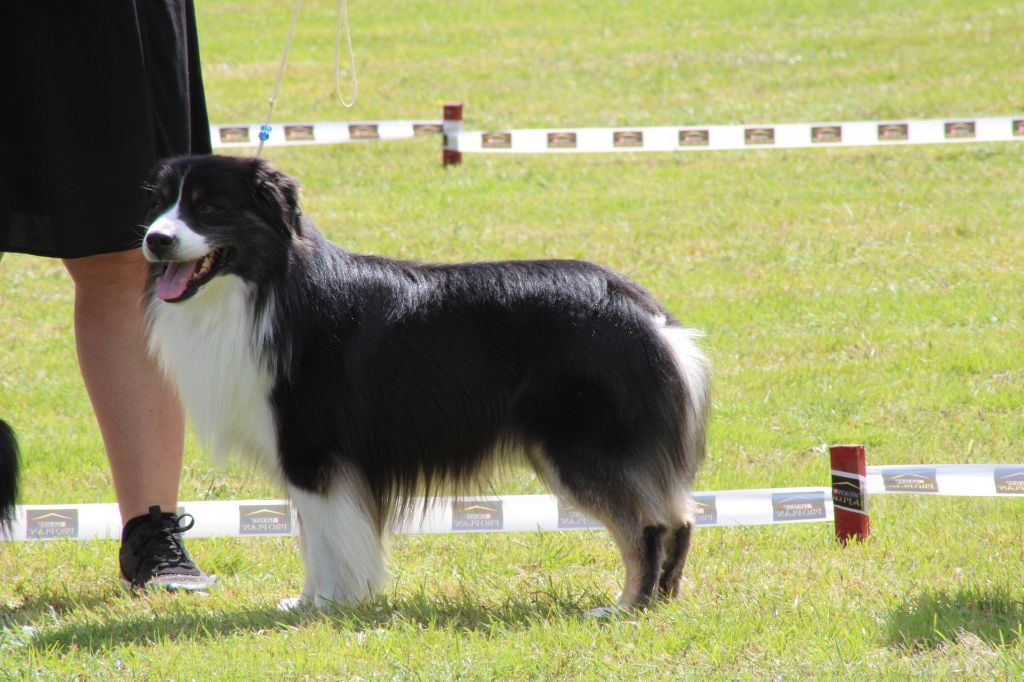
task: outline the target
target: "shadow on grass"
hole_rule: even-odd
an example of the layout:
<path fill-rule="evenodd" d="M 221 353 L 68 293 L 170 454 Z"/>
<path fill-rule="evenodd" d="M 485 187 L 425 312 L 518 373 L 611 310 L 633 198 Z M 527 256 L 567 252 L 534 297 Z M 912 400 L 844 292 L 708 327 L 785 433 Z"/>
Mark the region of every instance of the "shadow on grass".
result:
<path fill-rule="evenodd" d="M 276 604 L 235 609 L 204 608 L 202 598 L 172 603 L 172 608 L 164 611 L 142 608 L 125 616 L 93 617 L 36 631 L 24 639 L 24 644 L 39 650 L 61 652 L 73 649 L 98 652 L 122 645 L 145 645 L 167 640 L 184 641 L 200 641 L 245 632 L 263 632 L 288 629 L 321 622 L 335 629 L 353 632 L 393 628 L 397 630 L 431 628 L 461 631 L 487 631 L 495 628 L 524 629 L 536 623 L 581 618 L 585 609 L 581 607 L 582 599 L 531 595 L 495 602 L 483 602 L 473 595 L 451 597 L 421 594 L 409 596 L 383 596 L 365 604 L 349 607 L 334 607 L 319 611 L 311 609 L 279 610 Z M 28 615 L 40 612 L 38 606 L 26 604 L 23 619 L 20 608 L 14 619 L 25 622 Z M 83 604 L 67 604 L 66 612 Z"/>
<path fill-rule="evenodd" d="M 499 600 L 489 599 L 470 592 L 453 595 L 441 595 L 421 590 L 412 595 L 381 596 L 368 605 L 356 607 L 339 607 L 327 609 L 324 614 L 336 627 L 353 630 L 364 630 L 406 625 L 460 631 L 483 631 L 495 628 L 525 628 L 537 623 L 581 618 L 587 610 L 598 605 L 586 593 L 576 596 L 556 591 L 519 595 Z"/>
<path fill-rule="evenodd" d="M 84 590 L 77 586 L 73 589 L 68 584 L 58 584 L 43 588 L 14 607 L 0 604 L 0 627 L 9 627 L 30 626 L 48 618 L 56 618 L 80 609 L 89 609 L 98 607 L 110 602 L 111 597 L 110 584 L 98 583 L 91 588 Z"/>
<path fill-rule="evenodd" d="M 143 611 L 124 617 L 111 617 L 68 623 L 36 632 L 24 639 L 24 644 L 40 651 L 64 653 L 73 650 L 97 653 L 122 645 L 147 645 L 162 641 L 197 641 L 219 638 L 241 632 L 265 631 L 293 627 L 301 622 L 301 618 L 278 611 L 274 606 L 232 610 L 205 610 L 194 609 L 169 613 L 156 613 Z"/>
<path fill-rule="evenodd" d="M 935 649 L 962 639 L 966 633 L 991 646 L 1008 646 L 1024 637 L 1024 605 L 1007 590 L 999 588 L 988 590 L 971 587 L 952 593 L 945 591 L 924 593 L 913 602 L 905 603 L 891 613 L 888 619 L 888 638 L 890 646 L 902 646 L 912 650 Z"/>

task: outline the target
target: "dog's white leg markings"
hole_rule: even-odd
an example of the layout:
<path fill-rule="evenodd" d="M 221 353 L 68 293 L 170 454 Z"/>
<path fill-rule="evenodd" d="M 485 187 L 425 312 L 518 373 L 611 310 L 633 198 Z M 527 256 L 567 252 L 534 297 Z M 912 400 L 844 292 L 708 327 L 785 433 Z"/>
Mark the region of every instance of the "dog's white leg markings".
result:
<path fill-rule="evenodd" d="M 605 619 L 617 616 L 630 614 L 632 610 L 628 608 L 620 606 L 614 606 L 610 607 L 597 607 L 584 612 L 583 616 L 586 618 L 601 619 Z"/>
<path fill-rule="evenodd" d="M 277 608 L 281 611 L 292 611 L 300 609 L 304 607 L 305 603 L 300 597 L 295 597 L 291 598 L 285 598 L 278 601 Z"/>
<path fill-rule="evenodd" d="M 305 573 L 304 584 L 299 597 L 286 598 L 279 600 L 277 605 L 279 610 L 286 611 L 290 611 L 314 605 L 315 597 L 314 580 L 311 572 L 312 568 L 307 559 L 307 548 L 306 535 L 301 532 L 299 538 L 300 550 L 300 554 Z"/>
<path fill-rule="evenodd" d="M 288 493 L 300 516 L 305 550 L 303 558 L 307 577 L 300 601 L 320 607 L 333 603 L 350 603 L 369 597 L 382 586 L 387 577 L 382 540 L 377 533 L 372 515 L 367 508 L 359 485 L 352 482 L 352 478 L 341 472 L 325 494 L 311 493 L 288 485 Z"/>

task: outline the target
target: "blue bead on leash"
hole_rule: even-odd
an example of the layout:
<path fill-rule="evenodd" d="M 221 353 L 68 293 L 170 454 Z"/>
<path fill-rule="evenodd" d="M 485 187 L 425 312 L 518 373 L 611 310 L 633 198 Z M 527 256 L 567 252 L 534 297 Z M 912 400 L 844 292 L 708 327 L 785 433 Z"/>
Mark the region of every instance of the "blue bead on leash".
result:
<path fill-rule="evenodd" d="M 335 44 L 335 89 L 341 103 L 348 108 L 354 106 L 358 91 L 358 84 L 355 73 L 355 65 L 348 22 L 347 0 L 338 0 L 337 15 L 337 32 Z M 261 125 L 258 137 L 260 141 L 255 157 L 261 157 L 264 144 L 269 138 L 271 131 L 270 120 L 272 119 L 274 106 L 280 87 L 289 51 L 293 41 L 296 25 L 302 5 L 302 0 L 296 0 L 296 3 L 285 46 L 279 67 L 273 92 L 268 101 L 268 111 L 265 124 Z M 344 26 L 348 48 L 353 87 L 353 100 L 347 103 L 341 94 L 339 78 L 340 46 L 341 42 L 342 26 Z"/>

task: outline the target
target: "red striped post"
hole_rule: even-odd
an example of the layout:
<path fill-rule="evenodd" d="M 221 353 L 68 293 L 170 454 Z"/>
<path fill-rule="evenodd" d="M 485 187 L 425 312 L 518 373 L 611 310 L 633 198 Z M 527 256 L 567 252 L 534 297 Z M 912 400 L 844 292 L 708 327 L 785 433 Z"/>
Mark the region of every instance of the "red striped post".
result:
<path fill-rule="evenodd" d="M 833 445 L 830 449 L 835 532 L 838 541 L 845 546 L 852 537 L 860 541 L 866 540 L 870 533 L 870 526 L 867 501 L 867 481 L 865 449 L 863 445 Z"/>
<path fill-rule="evenodd" d="M 446 103 L 443 108 L 443 166 L 456 165 L 460 164 L 462 160 L 462 155 L 458 148 L 456 135 L 461 131 L 463 116 L 463 105 L 459 103 Z"/>

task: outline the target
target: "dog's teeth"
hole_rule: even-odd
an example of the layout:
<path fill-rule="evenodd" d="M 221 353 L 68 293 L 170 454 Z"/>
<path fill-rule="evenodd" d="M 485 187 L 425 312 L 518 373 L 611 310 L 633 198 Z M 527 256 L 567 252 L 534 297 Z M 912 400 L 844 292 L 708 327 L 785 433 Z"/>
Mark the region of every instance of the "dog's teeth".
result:
<path fill-rule="evenodd" d="M 194 276 L 195 278 L 199 278 L 204 276 L 208 274 L 212 267 L 213 255 L 211 254 L 205 257 L 204 257 L 200 264 L 200 266 L 197 270 Z"/>

